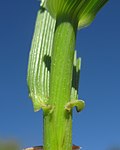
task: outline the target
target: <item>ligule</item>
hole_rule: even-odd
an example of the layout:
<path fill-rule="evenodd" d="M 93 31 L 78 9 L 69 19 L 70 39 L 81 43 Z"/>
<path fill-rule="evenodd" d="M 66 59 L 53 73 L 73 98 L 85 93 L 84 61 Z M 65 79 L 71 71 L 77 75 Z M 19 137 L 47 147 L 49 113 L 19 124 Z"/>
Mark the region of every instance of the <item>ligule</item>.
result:
<path fill-rule="evenodd" d="M 72 108 L 75 107 L 76 107 L 77 112 L 81 112 L 84 108 L 85 106 L 85 102 L 82 100 L 73 100 L 75 101 L 68 102 L 65 107 L 65 111 L 66 110 L 69 112 L 71 112 Z"/>

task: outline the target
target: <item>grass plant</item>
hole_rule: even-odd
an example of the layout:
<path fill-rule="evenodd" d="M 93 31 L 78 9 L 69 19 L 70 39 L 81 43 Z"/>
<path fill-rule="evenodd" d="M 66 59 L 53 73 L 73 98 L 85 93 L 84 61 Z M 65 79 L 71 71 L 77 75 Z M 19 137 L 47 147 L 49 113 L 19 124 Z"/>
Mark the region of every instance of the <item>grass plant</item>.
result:
<path fill-rule="evenodd" d="M 43 117 L 44 127 L 43 131 L 44 143 L 44 150 L 72 150 L 72 109 L 75 105 L 77 111 L 80 112 L 84 108 L 85 104 L 83 100 L 78 100 L 78 94 L 79 76 L 81 63 L 81 59 L 77 57 L 77 53 L 75 49 L 77 29 L 81 29 L 91 24 L 99 10 L 101 9 L 108 0 L 42 0 L 40 10 L 38 11 L 35 28 L 34 34 L 33 38 L 29 57 L 28 72 L 27 81 L 28 83 L 29 95 L 32 100 L 34 108 L 34 111 L 39 111 L 42 107 L 43 111 Z"/>

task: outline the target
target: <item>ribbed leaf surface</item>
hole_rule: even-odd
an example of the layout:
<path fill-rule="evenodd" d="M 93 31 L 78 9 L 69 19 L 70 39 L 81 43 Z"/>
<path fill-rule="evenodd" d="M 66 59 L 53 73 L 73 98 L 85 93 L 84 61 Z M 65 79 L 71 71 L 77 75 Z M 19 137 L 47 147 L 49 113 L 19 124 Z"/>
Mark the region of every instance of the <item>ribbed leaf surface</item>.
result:
<path fill-rule="evenodd" d="M 78 28 L 82 28 L 88 26 L 90 24 L 91 24 L 99 10 L 103 7 L 108 0 L 46 0 L 47 2 L 46 1 L 46 6 L 48 10 L 53 17 L 57 18 L 62 16 L 63 18 L 67 16 L 68 17 L 70 17 L 68 18 L 74 21 L 75 19 L 77 23 L 78 21 Z"/>
<path fill-rule="evenodd" d="M 44 106 L 47 102 L 49 98 L 49 92 L 50 74 L 51 58 L 52 48 L 54 35 L 55 25 L 56 22 L 43 7 L 40 11 L 38 11 L 35 27 L 31 48 L 29 56 L 28 72 L 27 79 L 29 92 L 29 96 L 32 100 L 34 108 L 34 111 L 37 111 Z M 76 50 L 75 52 L 73 66 L 73 76 L 71 94 L 71 99 L 74 100 L 78 98 L 78 90 L 79 76 L 80 66 L 81 62 L 79 58 L 78 60 L 76 56 Z"/>
<path fill-rule="evenodd" d="M 32 41 L 31 48 L 29 56 L 28 73 L 27 78 L 29 93 L 29 95 L 32 100 L 34 108 L 34 111 L 38 111 L 38 110 L 46 105 L 49 99 L 50 73 L 51 59 L 51 57 L 53 42 L 55 28 L 55 24 L 56 22 L 45 9 L 45 8 L 42 7 L 38 12 L 35 27 L 34 33 Z M 76 50 L 74 54 L 73 71 L 72 85 L 71 92 L 71 100 L 75 100 L 78 99 L 78 92 L 79 76 L 81 63 L 81 59 L 79 58 L 77 59 L 76 52 L 77 54 Z M 45 5 L 44 1 L 41 3 Z"/>
<path fill-rule="evenodd" d="M 53 40 L 55 25 L 55 21 L 43 7 L 38 13 L 37 16 L 34 34 L 33 37 L 31 48 L 29 57 L 28 72 L 27 80 L 28 84 L 29 91 L 29 95 L 33 102 L 35 112 L 36 111 L 37 111 L 42 107 L 44 106 L 47 101 L 49 97 L 49 78 L 51 55 Z"/>

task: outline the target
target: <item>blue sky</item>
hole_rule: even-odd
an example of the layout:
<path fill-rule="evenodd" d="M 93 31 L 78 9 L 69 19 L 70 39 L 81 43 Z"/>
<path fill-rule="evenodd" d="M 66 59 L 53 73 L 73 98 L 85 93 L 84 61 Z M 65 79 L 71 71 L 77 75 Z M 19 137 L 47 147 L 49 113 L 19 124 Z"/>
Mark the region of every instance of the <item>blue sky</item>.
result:
<path fill-rule="evenodd" d="M 84 99 L 86 103 L 86 108 L 79 115 L 74 110 L 73 117 L 73 143 L 82 146 L 84 150 L 105 150 L 109 147 L 115 145 L 120 145 L 120 70 L 120 21 L 119 17 L 120 11 L 120 1 L 118 0 L 113 1 L 111 0 L 99 13 L 91 26 L 80 31 L 78 31 L 76 48 L 80 57 L 82 57 L 82 63 L 80 83 L 79 94 L 79 98 Z M 28 57 L 34 26 L 37 11 L 39 8 L 39 1 L 35 0 L 16 1 L 14 0 L 9 1 L 1 0 L 0 3 L 0 139 L 10 139 L 8 138 L 16 139 L 22 147 L 24 147 L 42 144 L 42 111 L 35 113 L 33 111 L 31 100 L 29 100 L 28 95 L 26 81 L 26 77 Z"/>

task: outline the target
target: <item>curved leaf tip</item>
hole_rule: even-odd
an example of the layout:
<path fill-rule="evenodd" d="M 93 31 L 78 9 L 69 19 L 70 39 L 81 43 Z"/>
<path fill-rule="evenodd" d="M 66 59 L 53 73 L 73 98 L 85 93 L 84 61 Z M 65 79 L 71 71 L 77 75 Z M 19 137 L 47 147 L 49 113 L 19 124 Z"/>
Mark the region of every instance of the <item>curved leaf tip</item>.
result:
<path fill-rule="evenodd" d="M 89 25 L 92 23 L 95 17 L 99 11 L 108 1 L 109 0 L 86 0 L 86 1 L 81 8 L 80 12 L 79 13 L 79 17 L 78 21 L 79 20 L 78 24 L 78 28 L 80 29 Z"/>

